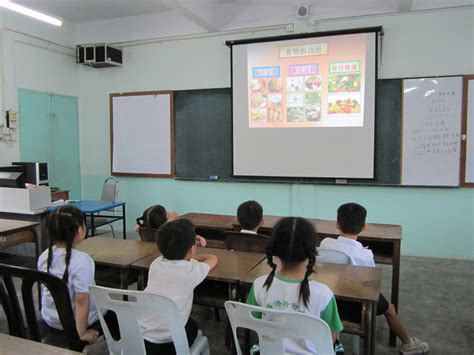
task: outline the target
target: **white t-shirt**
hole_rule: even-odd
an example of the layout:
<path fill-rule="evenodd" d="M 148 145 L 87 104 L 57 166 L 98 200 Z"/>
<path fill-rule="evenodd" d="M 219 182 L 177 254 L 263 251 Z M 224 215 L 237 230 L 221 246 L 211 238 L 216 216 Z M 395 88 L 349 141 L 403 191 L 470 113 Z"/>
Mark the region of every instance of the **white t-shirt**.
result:
<path fill-rule="evenodd" d="M 301 280 L 289 279 L 277 274 L 276 273 L 269 290 L 263 287 L 265 281 L 268 275 L 262 276 L 256 279 L 249 293 L 247 300 L 248 304 L 274 309 L 305 313 L 319 318 L 325 321 L 333 333 L 342 331 L 343 327 L 338 315 L 337 306 L 333 293 L 327 285 L 310 279 L 309 283 L 310 291 L 310 296 L 307 308 L 300 300 L 299 296 Z M 283 342 L 285 349 L 285 353 L 298 354 L 317 354 L 316 348 L 311 342 L 299 339 L 293 339 L 285 338 Z"/>
<path fill-rule="evenodd" d="M 208 274 L 210 269 L 208 264 L 200 262 L 192 258 L 190 261 L 182 260 L 168 260 L 161 256 L 154 260 L 150 267 L 149 272 L 148 284 L 144 291 L 167 297 L 174 301 L 180 314 L 183 327 L 187 322 L 191 312 L 193 300 L 193 294 L 194 288 L 200 284 L 205 279 Z M 140 316 L 139 323 L 145 339 L 154 343 L 167 343 L 172 341 L 171 333 L 165 323 L 155 316 Z"/>
<path fill-rule="evenodd" d="M 72 248 L 69 266 L 69 275 L 67 283 L 73 309 L 75 312 L 74 303 L 74 293 L 76 292 L 89 294 L 89 285 L 95 285 L 94 275 L 95 273 L 95 265 L 93 259 L 87 254 Z M 52 297 L 49 291 L 46 287 L 42 287 L 42 305 L 41 314 L 44 321 L 51 327 L 61 330 L 63 329 Z M 66 249 L 53 246 L 53 257 L 49 271 L 49 273 L 54 275 L 62 279 L 65 269 L 65 263 Z M 90 299 L 88 321 L 88 327 L 99 319 L 97 308 L 91 296 Z M 38 270 L 47 272 L 47 262 L 49 251 L 47 248 L 40 256 L 38 260 Z"/>
<path fill-rule="evenodd" d="M 258 233 L 252 230 L 249 230 L 243 229 L 239 232 L 241 233 L 250 234 L 258 234 Z"/>
<path fill-rule="evenodd" d="M 326 238 L 321 242 L 320 247 L 322 249 L 328 249 L 337 250 L 342 252 L 349 256 L 352 265 L 360 266 L 364 266 L 375 267 L 373 252 L 369 249 L 365 248 L 361 243 L 356 240 L 340 236 L 336 239 L 330 238 Z"/>

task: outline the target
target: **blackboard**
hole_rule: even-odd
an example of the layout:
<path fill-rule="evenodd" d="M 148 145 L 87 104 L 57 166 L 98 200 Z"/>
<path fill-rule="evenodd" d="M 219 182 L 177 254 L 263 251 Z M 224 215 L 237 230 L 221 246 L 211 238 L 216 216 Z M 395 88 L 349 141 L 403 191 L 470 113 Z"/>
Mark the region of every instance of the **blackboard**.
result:
<path fill-rule="evenodd" d="M 228 179 L 232 173 L 232 125 L 231 88 L 215 89 L 175 91 L 174 95 L 175 125 L 175 178 L 185 178 L 208 179 L 212 174 L 222 179 Z"/>
<path fill-rule="evenodd" d="M 256 181 L 279 182 L 316 183 L 335 183 L 335 179 L 292 178 L 244 177 L 232 177 L 232 95 L 230 87 L 220 89 L 213 89 L 174 91 L 175 133 L 175 178 L 183 179 L 209 180 L 217 176 L 220 181 Z M 375 179 L 347 179 L 348 184 L 400 185 L 401 100 L 402 92 L 400 79 L 377 80 L 375 134 Z"/>

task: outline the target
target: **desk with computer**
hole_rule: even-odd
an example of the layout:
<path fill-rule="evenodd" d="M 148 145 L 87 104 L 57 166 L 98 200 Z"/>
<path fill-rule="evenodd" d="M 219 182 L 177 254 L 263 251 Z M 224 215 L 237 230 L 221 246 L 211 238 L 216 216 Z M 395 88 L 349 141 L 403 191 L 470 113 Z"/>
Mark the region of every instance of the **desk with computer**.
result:
<path fill-rule="evenodd" d="M 0 219 L 5 219 L 36 222 L 41 225 L 37 234 L 39 250 L 44 250 L 48 245 L 47 236 L 43 227 L 43 218 L 50 211 L 60 206 L 64 201 L 56 201 L 52 203 L 52 194 L 49 186 L 48 167 L 47 163 L 35 162 L 13 162 L 12 165 L 0 167 Z M 107 219 L 107 223 L 111 223 L 117 221 L 122 220 L 123 224 L 123 238 L 125 239 L 125 202 L 101 201 L 67 201 L 78 206 L 92 223 L 88 231 L 88 235 L 94 235 L 97 224 L 97 216 L 103 212 L 108 211 L 115 208 L 119 209 L 119 213 L 115 213 Z"/>

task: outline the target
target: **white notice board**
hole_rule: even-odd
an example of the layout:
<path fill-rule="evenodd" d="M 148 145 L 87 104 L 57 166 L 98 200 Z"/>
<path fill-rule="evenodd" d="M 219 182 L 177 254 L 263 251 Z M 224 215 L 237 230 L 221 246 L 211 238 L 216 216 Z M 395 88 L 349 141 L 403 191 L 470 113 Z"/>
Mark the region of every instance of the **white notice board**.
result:
<path fill-rule="evenodd" d="M 462 77 L 444 77 L 440 78 L 406 79 L 403 82 L 403 114 L 402 147 L 402 166 L 401 181 L 402 185 L 449 186 L 459 186 L 460 159 L 461 118 L 462 96 Z"/>
<path fill-rule="evenodd" d="M 112 176 L 143 176 L 172 177 L 174 172 L 173 151 L 173 97 L 171 91 L 143 92 L 115 94 L 110 94 L 111 127 Z"/>

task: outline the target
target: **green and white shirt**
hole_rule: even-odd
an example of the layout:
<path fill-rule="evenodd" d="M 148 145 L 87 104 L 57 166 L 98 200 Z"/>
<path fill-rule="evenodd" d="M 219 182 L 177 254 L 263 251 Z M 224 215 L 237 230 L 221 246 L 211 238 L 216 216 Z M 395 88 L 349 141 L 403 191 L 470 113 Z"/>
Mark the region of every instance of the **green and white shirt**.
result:
<path fill-rule="evenodd" d="M 299 312 L 311 315 L 319 318 L 325 321 L 333 333 L 342 331 L 343 327 L 339 317 L 336 303 L 333 292 L 327 285 L 310 279 L 309 283 L 310 291 L 310 296 L 307 308 L 299 298 L 300 285 L 303 280 L 297 279 L 289 279 L 277 274 L 276 274 L 268 291 L 263 286 L 268 275 L 262 276 L 256 279 L 250 291 L 247 299 L 247 303 L 252 305 L 281 310 Z M 286 353 L 299 354 L 317 353 L 316 349 L 312 343 L 304 340 L 285 338 L 284 343 Z"/>

